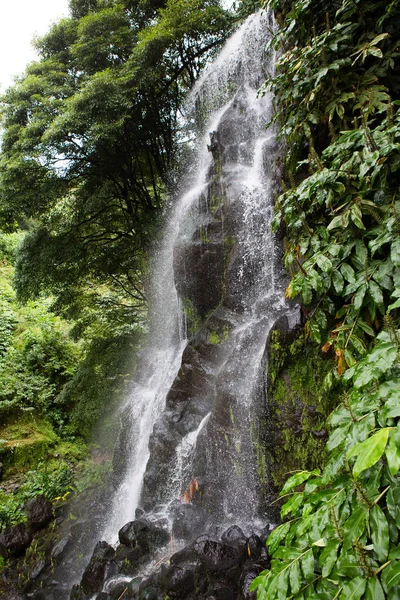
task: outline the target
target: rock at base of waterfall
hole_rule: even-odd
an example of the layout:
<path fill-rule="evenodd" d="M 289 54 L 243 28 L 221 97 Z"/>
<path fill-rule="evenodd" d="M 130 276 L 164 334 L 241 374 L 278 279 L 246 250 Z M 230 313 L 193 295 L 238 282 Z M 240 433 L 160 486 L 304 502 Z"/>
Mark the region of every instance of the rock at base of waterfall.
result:
<path fill-rule="evenodd" d="M 163 528 L 145 519 L 139 519 L 128 523 L 121 528 L 119 532 L 119 540 L 121 544 L 129 548 L 139 548 L 141 556 L 145 556 L 166 544 L 169 540 L 169 533 Z"/>
<path fill-rule="evenodd" d="M 81 582 L 81 589 L 86 594 L 100 592 L 104 581 L 107 575 L 108 568 L 111 560 L 114 558 L 115 554 L 114 548 L 106 542 L 102 541 L 97 543 L 91 559 L 83 574 Z"/>

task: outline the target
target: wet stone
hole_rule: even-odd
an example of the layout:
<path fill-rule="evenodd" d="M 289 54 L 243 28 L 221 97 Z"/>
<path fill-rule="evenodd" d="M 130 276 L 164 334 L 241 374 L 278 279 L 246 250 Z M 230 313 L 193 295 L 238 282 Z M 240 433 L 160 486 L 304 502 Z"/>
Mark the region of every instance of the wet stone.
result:
<path fill-rule="evenodd" d="M 27 501 L 25 504 L 24 509 L 27 514 L 29 527 L 35 532 L 45 527 L 52 518 L 53 516 L 52 504 L 43 494 Z"/>
<path fill-rule="evenodd" d="M 32 534 L 25 524 L 19 524 L 14 526 L 8 527 L 1 532 L 0 537 L 0 556 L 6 558 L 10 556 L 20 556 L 30 544 L 32 540 Z"/>
<path fill-rule="evenodd" d="M 240 562 L 241 556 L 239 549 L 213 540 L 196 540 L 194 547 L 196 553 L 201 560 L 211 572 L 218 572 L 226 570 L 234 566 Z"/>
<path fill-rule="evenodd" d="M 235 589 L 227 584 L 223 583 L 216 583 L 213 587 L 212 591 L 212 595 L 218 600 L 237 600 L 237 597 Z"/>
<path fill-rule="evenodd" d="M 197 565 L 189 563 L 182 563 L 178 565 L 172 565 L 168 570 L 164 579 L 164 588 L 167 594 L 173 593 L 171 594 L 177 593 L 179 597 L 185 597 L 193 591 L 195 586 L 196 572 Z"/>
<path fill-rule="evenodd" d="M 91 559 L 83 574 L 81 582 L 81 588 L 84 593 L 89 594 L 100 591 L 107 573 L 110 561 L 114 558 L 115 552 L 112 546 L 103 541 L 97 543 Z"/>
<path fill-rule="evenodd" d="M 62 557 L 70 542 L 70 538 L 68 537 L 64 537 L 54 546 L 51 552 L 51 557 L 52 559 L 57 561 L 58 560 Z"/>
<path fill-rule="evenodd" d="M 35 564 L 31 570 L 29 575 L 31 580 L 36 579 L 46 566 L 47 562 L 44 558 L 35 563 Z"/>
<path fill-rule="evenodd" d="M 164 528 L 159 527 L 144 519 L 140 519 L 127 523 L 119 532 L 119 539 L 120 543 L 130 548 L 138 548 L 143 556 L 165 544 L 169 541 L 169 534 Z"/>
<path fill-rule="evenodd" d="M 254 534 L 248 538 L 247 543 L 247 549 L 249 557 L 253 559 L 258 559 L 261 555 L 262 550 L 263 546 L 260 537 Z"/>
<path fill-rule="evenodd" d="M 246 543 L 246 537 L 242 529 L 238 526 L 234 525 L 229 528 L 223 533 L 221 537 L 221 541 L 226 544 L 234 546 L 238 546 Z"/>

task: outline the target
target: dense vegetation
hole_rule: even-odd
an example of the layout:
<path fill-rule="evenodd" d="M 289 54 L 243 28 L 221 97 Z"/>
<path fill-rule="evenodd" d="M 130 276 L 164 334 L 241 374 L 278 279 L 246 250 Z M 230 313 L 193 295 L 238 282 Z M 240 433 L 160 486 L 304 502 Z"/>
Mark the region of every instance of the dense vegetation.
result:
<path fill-rule="evenodd" d="M 216 0 L 70 0 L 71 16 L 57 24 L 36 44 L 41 56 L 2 99 L 4 132 L 0 168 L 1 283 L 0 310 L 0 450 L 8 451 L 13 468 L 31 469 L 16 495 L 1 494 L 0 527 L 24 518 L 20 508 L 25 499 L 44 491 L 51 500 L 71 489 L 73 460 L 85 453 L 77 438 L 88 435 L 111 397 L 117 399 L 130 375 L 125 363 L 142 331 L 147 302 L 146 278 L 147 257 L 167 190 L 173 186 L 173 168 L 179 149 L 179 115 L 186 92 L 229 31 L 233 18 Z M 400 29 L 400 0 L 267 0 L 266 5 L 275 11 L 279 27 L 274 40 L 280 55 L 276 75 L 268 84 L 278 98 L 276 116 L 286 148 L 283 189 L 276 203 L 275 224 L 285 235 L 285 264 L 292 277 L 286 296 L 302 299 L 307 337 L 336 359 L 336 368 L 325 376 L 323 391 L 342 389 L 340 404 L 330 416 L 325 469 L 295 473 L 282 488 L 282 524 L 270 535 L 271 568 L 253 582 L 260 599 L 400 599 L 400 329 L 400 202 L 397 194 L 400 165 Z"/>
<path fill-rule="evenodd" d="M 133 355 L 145 329 L 148 300 L 147 277 L 149 251 L 155 242 L 159 219 L 168 192 L 173 189 L 176 160 L 180 152 L 180 115 L 186 93 L 234 24 L 232 14 L 222 8 L 217 0 L 70 0 L 70 16 L 54 25 L 44 37 L 35 41 L 39 57 L 1 98 L 2 122 L 2 145 L 0 159 L 0 459 L 4 478 L 20 486 L 18 494 L 1 494 L 0 527 L 18 520 L 22 503 L 29 495 L 24 486 L 39 493 L 43 486 L 30 486 L 20 478 L 27 469 L 33 469 L 35 481 L 63 479 L 58 471 L 72 468 L 88 449 L 84 449 L 97 423 L 126 390 L 134 369 Z M 67 476 L 64 488 L 47 483 L 47 496 L 53 497 L 70 488 L 72 478 Z M 9 483 L 4 488 L 13 491 Z"/>
<path fill-rule="evenodd" d="M 26 300 L 46 291 L 54 296 L 54 309 L 77 321 L 77 333 L 89 325 L 101 310 L 105 327 L 110 320 L 113 330 L 142 320 L 146 298 L 144 282 L 146 255 L 171 177 L 176 151 L 179 112 L 186 92 L 213 51 L 225 38 L 231 19 L 215 0 L 180 0 L 155 2 L 71 0 L 71 16 L 54 25 L 48 34 L 35 43 L 42 59 L 28 66 L 26 73 L 3 97 L 3 117 L 4 131 L 0 169 L 1 218 L 4 228 L 27 227 L 29 231 L 18 253 L 15 281 L 19 299 Z"/>
<path fill-rule="evenodd" d="M 336 369 L 326 376 L 325 388 L 338 381 L 342 389 L 341 401 L 328 420 L 330 431 L 325 469 L 294 474 L 285 484 L 280 495 L 285 499 L 281 514 L 284 521 L 271 535 L 267 543 L 272 557 L 271 568 L 253 582 L 260 599 L 313 598 L 346 600 L 400 598 L 400 425 L 400 343 L 399 320 L 400 296 L 400 204 L 398 187 L 400 166 L 400 28 L 400 2 L 396 0 L 367 1 L 353 0 L 268 0 L 267 5 L 275 10 L 280 27 L 274 41 L 280 52 L 276 77 L 268 84 L 278 97 L 276 119 L 287 145 L 283 190 L 276 204 L 275 226 L 283 229 L 285 236 L 285 264 L 292 276 L 286 295 L 291 298 L 300 297 L 305 308 L 306 335 L 336 357 Z"/>

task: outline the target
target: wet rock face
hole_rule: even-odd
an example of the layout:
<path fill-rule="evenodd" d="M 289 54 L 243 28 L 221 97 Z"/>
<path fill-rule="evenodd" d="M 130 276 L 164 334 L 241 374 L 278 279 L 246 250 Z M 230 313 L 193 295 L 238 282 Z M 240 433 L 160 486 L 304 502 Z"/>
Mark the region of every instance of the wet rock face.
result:
<path fill-rule="evenodd" d="M 214 241 L 208 240 L 207 243 L 198 242 L 189 246 L 177 246 L 174 251 L 174 269 L 178 293 L 183 298 L 189 298 L 202 319 L 221 302 L 224 267 L 224 246 L 223 241 Z"/>
<path fill-rule="evenodd" d="M 53 516 L 52 504 L 43 494 L 27 501 L 24 507 L 26 514 L 27 512 L 29 526 L 34 533 L 46 526 Z"/>
<path fill-rule="evenodd" d="M 134 521 L 120 531 L 120 537 L 124 542 L 115 551 L 104 542 L 98 544 L 79 586 L 75 586 L 71 594 L 71 600 L 90 600 L 96 593 L 95 600 L 116 600 L 122 597 L 127 600 L 163 600 L 167 597 L 171 600 L 209 600 L 213 597 L 217 600 L 253 600 L 256 596 L 249 591 L 250 583 L 259 572 L 269 566 L 268 558 L 259 537 L 254 534 L 247 538 L 239 526 L 233 526 L 224 532 L 220 537 L 200 536 L 192 543 L 174 554 L 166 561 L 164 556 L 161 560 L 162 565 L 147 578 L 137 576 L 145 556 L 141 554 L 127 577 L 123 568 L 140 532 L 142 548 L 149 548 L 154 540 L 154 529 Z M 148 540 L 143 539 L 148 535 Z"/>

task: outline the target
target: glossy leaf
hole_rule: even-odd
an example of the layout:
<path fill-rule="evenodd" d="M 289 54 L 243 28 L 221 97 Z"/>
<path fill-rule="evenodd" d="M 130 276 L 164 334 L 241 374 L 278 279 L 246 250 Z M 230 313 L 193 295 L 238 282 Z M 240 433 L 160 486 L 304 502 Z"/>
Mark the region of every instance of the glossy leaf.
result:
<path fill-rule="evenodd" d="M 384 428 L 379 430 L 373 435 L 363 442 L 360 443 L 353 447 L 347 454 L 347 459 L 358 456 L 353 468 L 353 473 L 355 477 L 359 476 L 361 472 L 372 466 L 380 459 L 384 452 L 387 444 L 390 428 Z"/>
<path fill-rule="evenodd" d="M 387 593 L 395 586 L 400 585 L 400 561 L 395 561 L 397 562 L 393 562 L 383 570 L 381 578 L 382 583 Z"/>
<path fill-rule="evenodd" d="M 399 471 L 400 467 L 400 449 L 398 445 L 395 440 L 395 437 L 392 435 L 387 446 L 385 451 L 386 457 L 391 474 L 394 475 Z"/>
<path fill-rule="evenodd" d="M 301 587 L 302 581 L 301 573 L 299 563 L 297 560 L 296 562 L 294 562 L 290 568 L 289 573 L 289 578 L 291 590 L 292 595 L 293 594 L 297 594 Z"/>
<path fill-rule="evenodd" d="M 342 592 L 339 597 L 339 600 L 359 600 L 362 596 L 365 590 L 366 586 L 366 579 L 361 577 L 357 577 L 349 582 L 343 586 Z"/>
<path fill-rule="evenodd" d="M 365 600 L 385 600 L 385 595 L 379 579 L 376 576 L 368 579 L 365 594 Z"/>
<path fill-rule="evenodd" d="M 389 546 L 389 531 L 387 519 L 379 506 L 376 504 L 370 509 L 370 518 L 371 536 L 375 552 L 378 558 L 382 563 L 385 562 L 388 556 Z"/>
<path fill-rule="evenodd" d="M 359 538 L 365 529 L 367 516 L 368 516 L 368 510 L 365 505 L 361 505 L 353 511 L 351 515 L 344 524 L 343 528 L 344 534 L 344 542 L 343 547 L 346 549 L 351 548 L 355 540 Z"/>

